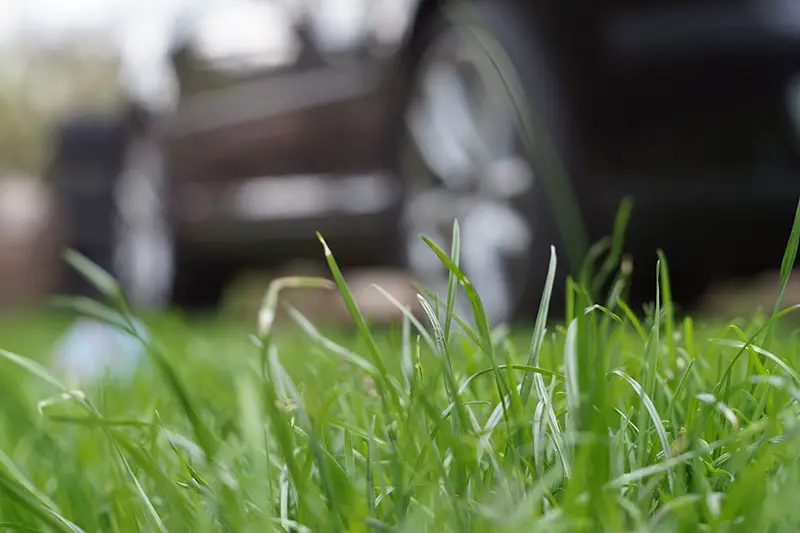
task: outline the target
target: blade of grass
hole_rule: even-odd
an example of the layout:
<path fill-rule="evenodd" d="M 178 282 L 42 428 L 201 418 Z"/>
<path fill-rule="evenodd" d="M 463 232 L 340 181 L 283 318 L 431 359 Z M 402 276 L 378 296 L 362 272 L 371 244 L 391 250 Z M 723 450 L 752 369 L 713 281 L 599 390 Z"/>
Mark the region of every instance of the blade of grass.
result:
<path fill-rule="evenodd" d="M 664 456 L 668 462 L 671 458 L 671 450 L 666 430 L 663 424 L 662 419 L 655 406 L 650 396 L 645 392 L 640 384 L 629 375 L 620 370 L 615 370 L 611 373 L 620 377 L 631 386 L 631 387 L 640 398 L 652 422 L 660 442 Z M 670 489 L 674 491 L 674 472 L 668 468 L 667 473 Z"/>
<path fill-rule="evenodd" d="M 474 287 L 463 272 L 430 238 L 422 236 L 423 240 L 433 251 L 450 272 L 454 273 L 471 304 L 476 325 L 481 350 L 487 357 L 495 370 L 495 379 L 498 395 L 502 398 L 507 392 L 507 385 L 498 369 L 495 357 L 490 325 L 482 303 Z M 505 409 L 505 404 L 501 402 L 504 407 L 504 418 L 507 424 L 511 422 L 509 414 Z"/>
<path fill-rule="evenodd" d="M 790 277 L 795 264 L 798 250 L 798 246 L 800 246 L 800 200 L 798 200 L 793 223 L 789 238 L 784 253 L 781 264 L 779 289 L 774 308 L 773 315 L 777 314 L 781 306 L 785 291 Z M 769 349 L 773 341 L 774 331 L 772 324 L 767 329 L 764 345 L 766 349 Z"/>
<path fill-rule="evenodd" d="M 383 356 L 354 298 L 330 249 L 321 234 L 318 231 L 317 236 L 323 247 L 326 261 L 350 315 L 353 320 L 362 339 L 366 343 L 372 359 L 372 364 L 377 368 L 379 377 L 378 384 L 378 391 L 387 409 L 387 413 L 400 411 L 397 393 L 391 386 L 388 370 L 384 361 Z M 389 404 L 394 409 L 388 409 Z"/>
<path fill-rule="evenodd" d="M 616 214 L 612 236 L 612 241 L 610 251 L 602 265 L 598 274 L 594 281 L 592 288 L 594 293 L 598 292 L 614 271 L 619 267 L 623 249 L 624 241 L 624 237 L 630 218 L 633 207 L 633 199 L 630 197 L 624 197 Z"/>
<path fill-rule="evenodd" d="M 452 363 L 443 332 L 435 313 L 432 307 L 422 295 L 418 295 L 418 299 L 430 322 L 434 331 L 434 336 L 437 346 L 439 355 L 442 361 L 445 388 L 451 404 L 455 406 L 456 417 L 452 418 L 453 424 L 453 431 L 456 436 L 460 435 L 462 430 L 467 427 L 468 419 L 457 386 Z"/>
<path fill-rule="evenodd" d="M 449 344 L 451 327 L 458 287 L 458 276 L 451 270 L 448 275 L 448 288 L 443 330 L 445 345 Z M 458 267 L 460 260 L 460 231 L 458 222 L 456 219 L 453 224 L 452 233 L 452 240 L 450 257 L 453 263 Z"/>
<path fill-rule="evenodd" d="M 532 367 L 538 367 L 541 349 L 544 339 L 546 328 L 546 324 L 549 312 L 549 306 L 556 274 L 557 260 L 555 247 L 551 245 L 550 254 L 550 260 L 546 279 L 530 345 L 527 364 Z M 532 384 L 531 380 L 536 378 L 527 374 L 523 378 L 520 398 L 523 408 L 527 405 Z"/>
<path fill-rule="evenodd" d="M 669 352 L 670 360 L 674 360 L 677 356 L 677 350 L 675 338 L 675 325 L 674 312 L 671 287 L 668 266 L 665 255 L 662 250 L 658 251 L 659 264 L 661 265 L 660 272 L 661 285 L 660 292 L 663 300 L 664 322 L 664 335 Z"/>
<path fill-rule="evenodd" d="M 661 266 L 659 260 L 656 266 L 656 298 L 654 319 L 646 349 L 645 356 L 643 388 L 645 395 L 649 398 L 653 398 L 655 394 L 658 368 L 660 341 L 659 335 L 661 310 L 660 295 L 660 278 Z M 640 468 L 646 464 L 646 457 L 649 449 L 647 443 L 651 419 L 648 415 L 647 404 L 643 401 L 638 412 L 637 424 L 640 430 L 637 445 L 637 464 Z"/>
<path fill-rule="evenodd" d="M 344 361 L 354 365 L 373 377 L 379 377 L 379 370 L 372 364 L 364 358 L 338 344 L 321 334 L 313 324 L 293 306 L 286 304 L 286 308 L 289 315 L 298 326 L 311 338 Z"/>

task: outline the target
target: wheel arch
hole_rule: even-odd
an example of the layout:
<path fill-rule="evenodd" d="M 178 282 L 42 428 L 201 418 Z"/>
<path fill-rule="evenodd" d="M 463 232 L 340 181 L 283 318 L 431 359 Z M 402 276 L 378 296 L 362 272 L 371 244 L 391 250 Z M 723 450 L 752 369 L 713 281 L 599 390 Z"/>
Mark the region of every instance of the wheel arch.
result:
<path fill-rule="evenodd" d="M 563 7 L 560 0 L 492 0 L 510 2 L 515 8 L 520 10 L 535 28 L 537 32 L 548 47 L 560 51 L 557 54 L 559 62 L 571 63 L 578 60 L 577 48 L 586 49 L 586 41 L 590 40 L 587 24 L 591 25 L 590 21 L 570 16 L 570 10 Z M 400 56 L 404 62 L 413 59 L 413 51 L 425 25 L 439 9 L 466 0 L 410 0 L 411 17 L 400 42 Z M 575 33 L 581 33 L 583 38 L 573 39 Z M 579 31 L 564 32 L 570 28 Z"/>

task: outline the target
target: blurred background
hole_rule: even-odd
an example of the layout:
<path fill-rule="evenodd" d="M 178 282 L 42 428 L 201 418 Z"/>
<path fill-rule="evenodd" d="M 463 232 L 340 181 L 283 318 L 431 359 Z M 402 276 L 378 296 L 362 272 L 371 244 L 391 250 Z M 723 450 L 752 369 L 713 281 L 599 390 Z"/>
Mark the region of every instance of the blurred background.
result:
<path fill-rule="evenodd" d="M 778 288 L 768 271 L 779 266 L 799 192 L 796 128 L 800 105 L 796 82 L 800 20 L 797 2 L 656 2 L 652 8 L 621 1 L 585 12 L 583 18 L 528 7 L 524 1 L 454 2 L 455 20 L 439 2 L 401 0 L 0 0 L 0 310 L 7 315 L 40 309 L 54 292 L 91 293 L 64 265 L 59 254 L 67 247 L 77 249 L 118 277 L 138 307 L 207 311 L 222 308 L 251 317 L 267 280 L 278 274 L 326 273 L 316 231 L 321 231 L 352 277 L 358 296 L 374 316 L 392 318 L 397 312 L 369 287 L 376 281 L 408 305 L 415 302 L 411 279 L 440 292 L 447 277 L 417 234 L 426 233 L 447 248 L 454 217 L 462 223 L 464 266 L 498 322 L 531 310 L 544 279 L 550 244 L 558 245 L 560 266 L 583 256 L 589 244 L 609 233 L 622 197 L 634 197 L 633 227 L 632 255 L 645 249 L 641 270 L 649 280 L 657 248 L 665 248 L 687 288 L 686 300 L 710 312 L 732 312 L 747 286 L 755 287 L 750 303 L 767 304 Z M 475 46 L 458 15 L 499 38 L 500 51 Z M 337 298 L 320 295 L 305 306 L 322 317 L 345 316 Z M 574 191 L 549 196 L 539 189 L 553 180 Z M 710 268 L 738 259 L 742 268 Z"/>
<path fill-rule="evenodd" d="M 240 87 L 255 78 L 284 73 L 288 57 L 297 54 L 298 38 L 290 32 L 297 17 L 318 7 L 311 2 L 230 1 L 188 0 L 147 1 L 119 0 L 1 0 L 0 11 L 0 257 L 0 312 L 6 315 L 41 311 L 56 292 L 91 292 L 66 268 L 61 255 L 66 247 L 76 248 L 117 276 L 122 277 L 126 268 L 117 268 L 112 257 L 119 241 L 120 204 L 137 196 L 136 189 L 120 187 L 121 175 L 137 162 L 123 162 L 135 143 L 127 134 L 130 126 L 143 128 L 159 144 L 170 135 L 158 136 L 156 122 L 167 122 L 182 104 L 177 73 L 184 54 L 201 59 L 181 72 L 184 92 L 206 94 L 219 87 Z M 237 244 L 237 270 L 203 272 L 190 289 L 202 294 L 188 300 L 206 310 L 220 304 L 236 316 L 254 316 L 269 280 L 284 274 L 328 275 L 323 263 L 303 260 L 311 255 L 307 242 L 305 254 L 277 253 L 277 259 L 248 261 L 248 250 L 260 247 L 258 243 Z M 172 257 L 154 267 L 162 273 L 143 267 L 146 282 L 125 286 L 140 306 L 162 308 L 170 303 L 172 287 L 166 270 L 174 268 Z M 336 8 L 321 8 L 331 24 L 316 23 L 318 36 L 336 45 L 338 27 L 357 21 L 366 3 L 334 2 Z M 377 281 L 397 293 L 407 286 L 404 269 L 370 270 L 369 260 L 355 276 L 356 287 Z M 136 241 L 138 256 L 155 257 L 172 228 L 165 223 Z M 315 294 L 303 307 L 312 314 L 322 301 L 322 317 L 345 312 L 329 295 Z M 230 118 L 248 127 L 251 102 L 244 102 L 244 112 L 232 109 Z M 204 267 L 202 258 L 180 263 L 188 279 Z M 145 198 L 142 204 L 166 203 L 167 191 L 161 188 L 158 199 Z M 387 312 L 387 305 L 373 303 L 375 315 Z M 226 257 L 229 250 L 214 250 L 206 255 Z M 304 68 L 322 66 L 313 60 L 299 63 Z M 307 230 L 306 241 L 315 240 L 314 230 Z M 146 155 L 136 154 L 131 157 L 148 163 Z M 315 243 L 317 259 L 322 257 L 322 247 Z M 296 204 L 309 204 L 308 199 L 296 198 Z M 286 127 L 272 126 L 279 136 Z M 154 185 L 146 175 L 139 181 Z M 368 309 L 373 298 L 364 296 Z M 223 301 L 224 293 L 234 296 Z M 258 118 L 258 102 L 253 113 Z"/>

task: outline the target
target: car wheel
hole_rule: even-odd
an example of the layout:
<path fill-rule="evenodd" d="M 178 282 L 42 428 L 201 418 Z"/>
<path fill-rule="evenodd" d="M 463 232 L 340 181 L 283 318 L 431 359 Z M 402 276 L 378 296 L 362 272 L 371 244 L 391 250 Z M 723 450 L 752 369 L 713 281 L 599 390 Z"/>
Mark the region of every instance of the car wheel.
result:
<path fill-rule="evenodd" d="M 141 307 L 160 308 L 171 303 L 173 280 L 175 273 L 175 247 L 167 212 L 167 178 L 159 146 L 151 136 L 145 134 L 131 140 L 126 149 L 124 166 L 115 188 L 115 218 L 113 228 L 113 247 L 114 269 L 123 286 L 134 304 Z"/>
<path fill-rule="evenodd" d="M 172 288 L 172 302 L 180 309 L 192 312 L 204 312 L 214 309 L 219 305 L 228 286 L 234 280 L 237 270 L 234 264 L 204 255 L 196 254 L 184 249 L 176 254 L 176 265 Z"/>
<path fill-rule="evenodd" d="M 133 304 L 139 307 L 161 307 L 169 302 L 173 271 L 174 250 L 163 202 L 164 172 L 157 146 L 150 137 L 132 137 L 125 117 L 89 117 L 71 119 L 57 129 L 55 151 L 50 172 L 70 227 L 66 245 L 82 253 L 117 278 Z M 64 289 L 69 293 L 94 294 L 83 280 L 78 280 L 71 271 L 66 277 Z"/>
<path fill-rule="evenodd" d="M 425 234 L 444 247 L 450 242 L 453 219 L 459 220 L 461 232 L 461 266 L 481 297 L 490 321 L 496 324 L 513 320 L 534 310 L 545 282 L 551 245 L 559 251 L 557 280 L 551 305 L 558 307 L 563 301 L 563 278 L 568 268 L 565 250 L 572 250 L 572 259 L 581 259 L 585 249 L 580 229 L 580 215 L 563 168 L 571 170 L 581 154 L 555 76 L 533 26 L 513 4 L 502 0 L 459 2 L 452 11 L 441 11 L 428 18 L 412 43 L 410 70 L 401 110 L 403 128 L 397 143 L 396 166 L 405 188 L 401 222 L 406 260 L 414 278 L 444 301 L 448 272 L 418 235 Z M 456 305 L 469 316 L 468 303 L 463 299 Z M 542 119 L 531 127 L 528 114 Z M 572 237 L 568 248 L 561 234 Z"/>

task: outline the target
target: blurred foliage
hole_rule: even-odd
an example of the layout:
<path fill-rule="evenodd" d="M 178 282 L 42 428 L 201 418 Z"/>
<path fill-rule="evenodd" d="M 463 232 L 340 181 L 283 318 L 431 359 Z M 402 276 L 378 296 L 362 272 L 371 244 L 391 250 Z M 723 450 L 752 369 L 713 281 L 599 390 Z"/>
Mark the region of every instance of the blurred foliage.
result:
<path fill-rule="evenodd" d="M 87 54 L 69 50 L 37 51 L 18 47 L 0 50 L 0 171 L 40 176 L 47 162 L 50 145 L 50 133 L 54 124 L 72 114 L 89 109 L 113 109 L 120 101 L 120 92 L 117 77 L 117 60 L 113 57 Z"/>

